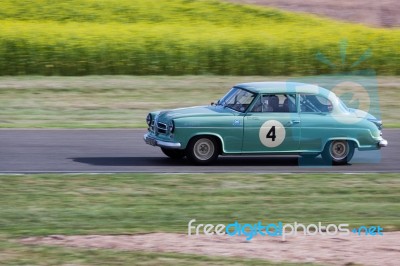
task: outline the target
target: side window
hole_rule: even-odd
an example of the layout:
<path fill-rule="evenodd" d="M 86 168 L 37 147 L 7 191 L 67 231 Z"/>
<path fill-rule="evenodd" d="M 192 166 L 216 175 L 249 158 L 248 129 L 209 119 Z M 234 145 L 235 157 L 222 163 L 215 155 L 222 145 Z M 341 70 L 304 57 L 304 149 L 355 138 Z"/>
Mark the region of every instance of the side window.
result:
<path fill-rule="evenodd" d="M 332 110 L 332 104 L 330 100 L 326 98 L 319 95 L 311 95 L 303 94 L 301 95 L 300 96 L 300 104 L 301 112 L 307 112 L 324 113 L 331 112 Z"/>
<path fill-rule="evenodd" d="M 269 112 L 296 112 L 296 96 L 293 94 L 266 94 L 260 96 L 255 103 L 251 112 L 260 112 L 264 113 Z"/>

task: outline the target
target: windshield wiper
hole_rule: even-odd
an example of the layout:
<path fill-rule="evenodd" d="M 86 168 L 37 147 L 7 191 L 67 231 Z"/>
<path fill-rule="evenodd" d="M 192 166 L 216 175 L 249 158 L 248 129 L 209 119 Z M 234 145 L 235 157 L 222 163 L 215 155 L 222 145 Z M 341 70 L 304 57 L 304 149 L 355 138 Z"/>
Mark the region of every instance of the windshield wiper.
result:
<path fill-rule="evenodd" d="M 224 101 L 218 100 L 216 104 L 218 106 L 219 105 L 224 107 L 225 109 L 226 105 L 226 102 Z"/>

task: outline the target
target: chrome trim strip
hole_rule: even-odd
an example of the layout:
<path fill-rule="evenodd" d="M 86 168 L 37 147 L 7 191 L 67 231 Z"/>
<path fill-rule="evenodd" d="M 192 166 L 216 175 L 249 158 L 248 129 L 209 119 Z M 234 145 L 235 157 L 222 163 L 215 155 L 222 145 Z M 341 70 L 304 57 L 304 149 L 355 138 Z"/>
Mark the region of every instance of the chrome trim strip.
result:
<path fill-rule="evenodd" d="M 147 140 L 151 139 L 155 140 L 156 147 L 157 146 L 164 148 L 179 149 L 181 148 L 181 143 L 169 142 L 168 142 L 157 140 L 154 138 L 148 136 L 148 134 L 145 134 L 144 136 L 144 140 L 146 143 L 147 144 L 152 145 L 148 143 L 149 141 Z"/>

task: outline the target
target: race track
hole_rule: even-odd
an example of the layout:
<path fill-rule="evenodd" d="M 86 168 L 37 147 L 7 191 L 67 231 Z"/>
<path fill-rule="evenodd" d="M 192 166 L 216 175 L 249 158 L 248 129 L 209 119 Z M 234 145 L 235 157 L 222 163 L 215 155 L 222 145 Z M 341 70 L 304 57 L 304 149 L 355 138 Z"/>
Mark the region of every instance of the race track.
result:
<path fill-rule="evenodd" d="M 400 146 L 398 141 L 400 137 L 400 129 L 385 129 L 383 136 L 389 141 L 389 146 L 379 151 L 365 152 L 356 152 L 352 164 L 343 166 L 323 166 L 319 157 L 312 161 L 303 162 L 297 155 L 288 157 L 276 156 L 246 157 L 240 156 L 220 157 L 216 164 L 211 166 L 194 166 L 185 160 L 174 161 L 168 158 L 157 148 L 145 144 L 143 140 L 144 130 L 28 130 L 1 129 L 0 134 L 0 173 L 106 173 L 131 172 L 182 173 L 251 172 L 260 173 L 280 172 L 284 173 L 305 172 L 340 172 L 347 173 L 370 172 L 400 172 Z"/>

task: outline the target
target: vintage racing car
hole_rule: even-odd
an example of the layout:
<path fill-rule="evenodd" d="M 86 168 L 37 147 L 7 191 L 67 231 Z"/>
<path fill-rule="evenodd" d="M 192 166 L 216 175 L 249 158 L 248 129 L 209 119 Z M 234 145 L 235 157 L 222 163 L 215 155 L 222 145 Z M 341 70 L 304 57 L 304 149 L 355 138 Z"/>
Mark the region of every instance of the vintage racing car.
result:
<path fill-rule="evenodd" d="M 146 119 L 148 126 L 148 132 L 144 135 L 144 139 L 147 144 L 160 147 L 164 154 L 175 159 L 186 157 L 195 164 L 209 164 L 216 160 L 219 155 L 291 155 L 295 154 L 312 158 L 321 154 L 325 162 L 333 164 L 346 164 L 352 159 L 355 149 L 361 150 L 372 150 L 387 146 L 387 141 L 382 138 L 382 122 L 370 114 L 361 110 L 348 108 L 333 92 L 315 85 L 292 82 L 255 82 L 235 85 L 224 97 L 208 106 L 202 106 L 150 112 Z"/>

